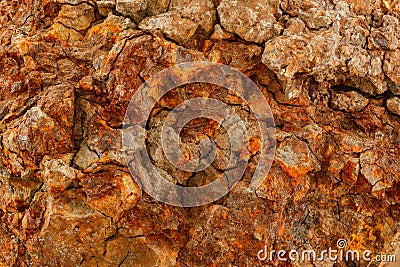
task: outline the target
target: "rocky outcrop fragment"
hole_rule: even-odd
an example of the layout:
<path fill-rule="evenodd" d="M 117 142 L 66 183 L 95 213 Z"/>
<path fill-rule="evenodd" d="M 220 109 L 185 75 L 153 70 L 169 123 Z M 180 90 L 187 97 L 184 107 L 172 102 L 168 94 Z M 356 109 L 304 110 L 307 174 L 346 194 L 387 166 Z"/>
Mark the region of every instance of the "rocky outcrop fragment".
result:
<path fill-rule="evenodd" d="M 282 142 L 277 149 L 276 154 L 276 159 L 282 166 L 285 171 L 292 177 L 297 179 L 301 178 L 309 172 L 314 170 L 315 171 L 320 169 L 318 162 L 306 143 L 294 137 L 290 137 Z"/>
<path fill-rule="evenodd" d="M 160 30 L 169 38 L 180 44 L 186 43 L 194 34 L 198 28 L 198 24 L 188 19 L 182 18 L 179 12 L 170 11 L 170 12 L 147 18 L 140 22 L 139 27 L 140 29 L 156 31 L 154 30 Z"/>
<path fill-rule="evenodd" d="M 268 1 L 267 3 L 264 1 L 246 1 L 236 0 L 232 1 L 228 0 L 222 0 L 217 9 L 221 25 L 228 31 L 236 34 L 247 41 L 259 43 L 262 43 L 279 35 L 283 29 L 282 25 L 278 23 L 275 16 L 279 16 L 279 1 Z"/>
<path fill-rule="evenodd" d="M 116 3 L 116 10 L 122 14 L 122 15 L 127 16 L 131 18 L 137 23 L 141 21 L 145 16 L 148 5 L 149 0 L 117 0 Z"/>
<path fill-rule="evenodd" d="M 214 4 L 212 0 L 171 0 L 170 7 L 169 11 L 174 11 L 179 12 L 182 17 L 190 20 L 198 24 L 198 32 L 206 35 L 210 35 L 212 33 L 214 25 L 216 21 L 216 10 Z"/>
<path fill-rule="evenodd" d="M 330 101 L 330 103 L 333 109 L 335 109 L 348 112 L 355 112 L 360 111 L 365 108 L 369 101 L 368 99 L 364 97 L 359 93 L 355 91 L 349 91 L 351 92 L 347 92 L 339 93 L 333 92 Z"/>
<path fill-rule="evenodd" d="M 59 23 L 68 28 L 71 28 L 77 31 L 83 31 L 87 30 L 95 19 L 94 10 L 93 6 L 84 3 L 77 5 L 62 5 L 61 9 L 56 20 Z"/>
<path fill-rule="evenodd" d="M 400 116 L 400 98 L 398 97 L 394 97 L 389 99 L 388 99 L 386 103 L 387 107 L 389 111 L 394 113 Z"/>

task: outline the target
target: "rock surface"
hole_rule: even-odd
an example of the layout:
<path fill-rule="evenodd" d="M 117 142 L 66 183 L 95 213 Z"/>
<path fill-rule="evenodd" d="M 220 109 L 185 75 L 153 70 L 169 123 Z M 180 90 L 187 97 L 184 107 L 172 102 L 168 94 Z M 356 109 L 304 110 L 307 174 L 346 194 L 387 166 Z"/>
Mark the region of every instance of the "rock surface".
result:
<path fill-rule="evenodd" d="M 398 115 L 400 115 L 400 98 L 398 97 L 394 97 L 389 99 L 388 99 L 386 104 L 389 111 L 394 113 Z"/>
<path fill-rule="evenodd" d="M 368 105 L 369 101 L 368 99 L 364 97 L 359 93 L 355 91 L 349 91 L 351 92 L 336 93 L 336 92 L 332 93 L 331 100 L 330 100 L 332 108 L 344 111 L 351 112 L 361 111 L 363 109 Z"/>
<path fill-rule="evenodd" d="M 279 14 L 279 1 L 268 1 L 266 4 L 265 1 L 252 1 L 250 2 L 238 0 L 231 1 L 227 0 L 222 0 L 217 8 L 220 18 L 221 24 L 225 29 L 238 35 L 247 41 L 261 43 L 269 40 L 279 35 L 283 28 L 276 20 L 275 15 Z"/>
<path fill-rule="evenodd" d="M 353 261 L 293 262 L 282 263 L 276 258 L 260 262 L 256 254 L 267 245 L 269 250 L 314 249 L 319 251 L 336 246 L 337 239 L 347 239 L 349 249 L 371 250 L 373 255 L 394 253 L 400 242 L 400 72 L 400 2 L 369 0 L 246 1 L 242 0 L 112 0 L 108 1 L 66 0 L 27 1 L 1 0 L 0 6 L 0 266 L 322 266 L 378 266 L 378 262 Z M 212 138 L 216 144 L 216 158 L 208 168 L 198 173 L 185 172 L 172 165 L 163 153 L 160 144 L 160 128 L 171 110 L 184 101 L 196 97 L 212 97 L 229 104 L 246 123 L 248 147 L 240 152 L 249 162 L 244 176 L 227 196 L 204 206 L 189 208 L 174 207 L 159 202 L 143 192 L 130 173 L 125 162 L 127 152 L 121 145 L 124 115 L 133 93 L 154 74 L 172 65 L 193 61 L 206 61 L 226 64 L 244 73 L 260 88 L 272 110 L 276 126 L 276 156 L 266 180 L 253 192 L 247 188 L 258 163 L 261 145 L 256 121 L 247 104 L 229 90 L 210 84 L 187 84 L 165 95 L 155 106 L 145 129 L 138 130 L 134 138 L 145 138 L 152 163 L 170 182 L 190 187 L 205 185 L 222 176 L 229 163 L 230 145 L 226 131 L 212 119 L 200 118 L 189 122 L 180 133 L 183 159 L 197 159 L 200 155 L 198 144 L 205 138 Z M 260 101 L 252 99 L 251 105 L 261 105 Z"/>
<path fill-rule="evenodd" d="M 140 22 L 139 27 L 140 29 L 153 31 L 160 30 L 168 37 L 178 43 L 183 44 L 187 42 L 194 34 L 197 30 L 198 24 L 190 20 L 181 17 L 180 13 L 171 11 L 172 12 L 165 13 L 155 16 L 146 18 Z"/>

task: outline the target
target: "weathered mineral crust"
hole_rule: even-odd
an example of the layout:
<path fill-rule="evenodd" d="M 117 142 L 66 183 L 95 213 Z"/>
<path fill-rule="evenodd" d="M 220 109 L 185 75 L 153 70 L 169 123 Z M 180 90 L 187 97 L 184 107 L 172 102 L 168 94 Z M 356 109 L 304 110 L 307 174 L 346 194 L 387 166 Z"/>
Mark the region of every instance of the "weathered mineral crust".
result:
<path fill-rule="evenodd" d="M 390 0 L 281 0 L 101 0 L 0 0 L 0 266 L 368 266 L 380 266 L 375 256 L 394 254 L 400 243 L 400 1 Z M 141 190 L 127 168 L 126 151 L 121 144 L 124 117 L 129 101 L 140 85 L 154 74 L 176 63 L 206 61 L 226 64 L 242 72 L 253 80 L 264 94 L 272 110 L 276 126 L 276 153 L 272 167 L 263 183 L 254 191 L 249 190 L 249 183 L 259 160 L 260 146 L 257 124 L 247 104 L 227 89 L 208 84 L 189 84 L 175 89 L 162 98 L 154 108 L 146 129 L 147 148 L 152 161 L 164 178 L 173 183 L 188 186 L 200 186 L 211 182 L 222 175 L 229 161 L 230 145 L 226 133 L 215 121 L 203 118 L 192 121 L 181 131 L 181 149 L 188 159 L 199 158 L 198 144 L 204 138 L 214 138 L 217 148 L 215 160 L 208 168 L 198 173 L 185 172 L 172 165 L 165 156 L 160 145 L 160 128 L 171 110 L 184 101 L 199 96 L 216 98 L 235 108 L 250 130 L 247 169 L 241 181 L 223 198 L 210 204 L 193 208 L 176 207 L 159 202 Z M 347 241 L 346 250 L 371 251 L 370 262 L 364 259 L 283 261 L 274 256 L 261 261 L 257 256 L 259 250 L 315 250 L 336 249 L 339 238 Z"/>

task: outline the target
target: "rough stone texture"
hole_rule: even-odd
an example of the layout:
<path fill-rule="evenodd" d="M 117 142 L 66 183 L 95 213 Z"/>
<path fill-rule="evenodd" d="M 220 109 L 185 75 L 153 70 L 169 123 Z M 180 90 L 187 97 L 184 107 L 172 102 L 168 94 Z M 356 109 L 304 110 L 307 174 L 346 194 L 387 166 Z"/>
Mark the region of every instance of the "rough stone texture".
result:
<path fill-rule="evenodd" d="M 143 19 L 145 17 L 147 8 L 148 2 L 147 0 L 117 0 L 116 5 L 116 10 L 122 14 L 122 15 L 131 17 L 136 23 Z"/>
<path fill-rule="evenodd" d="M 94 14 L 94 8 L 86 3 L 83 3 L 78 5 L 62 5 L 61 9 L 58 15 L 56 22 L 57 22 L 68 28 L 71 28 L 77 31 L 82 31 L 87 30 L 95 19 Z"/>
<path fill-rule="evenodd" d="M 394 253 L 400 242 L 400 39 L 399 32 L 400 1 L 360 0 L 253 1 L 203 0 L 126 0 L 122 1 L 50 0 L 23 1 L 0 0 L 0 266 L 379 266 L 378 262 L 300 262 L 258 261 L 257 252 L 265 247 L 276 250 L 336 248 L 336 240 L 346 238 L 350 249 L 370 250 L 375 254 Z M 247 104 L 226 89 L 207 84 L 191 84 L 180 87 L 169 93 L 154 107 L 145 135 L 138 134 L 137 138 L 146 138 L 150 156 L 158 170 L 171 182 L 189 186 L 205 185 L 220 177 L 228 165 L 230 146 L 226 132 L 214 121 L 202 118 L 190 122 L 181 132 L 181 147 L 187 159 L 199 157 L 198 143 L 205 137 L 212 137 L 217 145 L 216 158 L 209 168 L 198 173 L 190 173 L 179 170 L 168 162 L 159 145 L 160 127 L 171 109 L 187 99 L 202 96 L 212 97 L 231 105 L 247 124 L 249 149 L 241 152 L 250 160 L 244 176 L 228 195 L 213 203 L 197 208 L 179 208 L 160 203 L 142 191 L 128 171 L 125 160 L 126 153 L 121 146 L 122 121 L 132 94 L 151 76 L 169 66 L 187 61 L 208 61 L 226 64 L 244 73 L 258 85 L 272 109 L 276 125 L 277 150 L 274 163 L 264 182 L 253 192 L 247 189 L 259 157 L 260 144 L 256 121 Z"/>
<path fill-rule="evenodd" d="M 400 98 L 398 97 L 394 97 L 389 99 L 388 99 L 386 104 L 389 111 L 394 113 L 398 115 L 400 115 Z"/>
<path fill-rule="evenodd" d="M 359 93 L 355 91 L 349 91 L 351 92 L 335 93 L 337 92 L 332 93 L 331 101 L 331 105 L 333 109 L 336 109 L 349 112 L 353 112 L 360 111 L 366 107 L 368 105 L 369 101 L 368 99 L 364 97 Z"/>
<path fill-rule="evenodd" d="M 170 11 L 172 12 L 165 13 L 155 16 L 146 18 L 139 23 L 139 28 L 145 30 L 151 30 L 153 31 L 160 30 L 166 34 L 166 36 L 170 38 L 176 42 L 182 44 L 186 43 L 194 34 L 196 32 L 198 25 L 192 21 L 181 17 L 179 12 Z"/>
<path fill-rule="evenodd" d="M 222 0 L 217 10 L 220 17 L 221 25 L 228 31 L 238 34 L 239 36 L 247 41 L 261 43 L 279 35 L 283 28 L 276 20 L 275 16 L 279 16 L 279 2 L 274 0 L 266 2 L 259 0 L 250 2 L 239 0 L 229 1 L 231 0 Z"/>
<path fill-rule="evenodd" d="M 317 162 L 315 157 L 310 150 L 305 142 L 303 142 L 295 138 L 289 138 L 281 142 L 276 152 L 276 158 L 277 162 L 281 163 L 283 168 L 287 174 L 296 179 L 299 179 L 309 172 L 314 170 L 317 171 L 320 169 Z"/>
<path fill-rule="evenodd" d="M 212 0 L 188 0 L 184 1 L 180 0 L 171 0 L 170 5 L 170 10 L 179 12 L 182 17 L 189 19 L 197 23 L 199 28 L 199 32 L 209 36 L 213 31 L 214 25 L 216 21 L 216 11 Z"/>

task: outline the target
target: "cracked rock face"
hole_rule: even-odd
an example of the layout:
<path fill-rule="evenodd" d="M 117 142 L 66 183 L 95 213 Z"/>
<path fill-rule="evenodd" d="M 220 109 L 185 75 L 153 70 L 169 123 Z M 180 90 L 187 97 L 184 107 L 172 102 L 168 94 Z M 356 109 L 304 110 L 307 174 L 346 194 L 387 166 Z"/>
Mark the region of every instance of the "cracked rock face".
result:
<path fill-rule="evenodd" d="M 387 107 L 389 111 L 394 113 L 398 115 L 400 115 L 400 98 L 398 97 L 394 97 L 387 100 Z"/>
<path fill-rule="evenodd" d="M 155 16 L 146 18 L 138 25 L 140 29 L 147 30 L 153 30 L 151 31 L 161 30 L 165 35 L 173 40 L 178 43 L 182 44 L 187 42 L 193 35 L 197 31 L 198 24 L 190 20 L 181 17 L 179 13 L 170 11 L 172 12 L 165 13 Z"/>
<path fill-rule="evenodd" d="M 331 104 L 333 109 L 338 109 L 343 111 L 352 112 L 360 111 L 366 107 L 368 105 L 369 101 L 368 99 L 362 96 L 362 95 L 355 91 L 351 91 L 349 92 L 337 93 L 333 93 L 331 97 Z"/>
<path fill-rule="evenodd" d="M 295 138 L 289 138 L 283 141 L 278 148 L 276 154 L 276 160 L 282 164 L 282 168 L 286 171 L 288 175 L 294 178 L 298 179 L 302 177 L 310 171 L 320 169 L 317 162 L 315 157 L 310 150 L 307 144 Z"/>
<path fill-rule="evenodd" d="M 318 251 L 336 247 L 337 239 L 347 239 L 349 249 L 370 250 L 374 255 L 395 253 L 400 241 L 400 1 L 320 0 L 293 1 L 195 0 L 43 0 L 31 1 L 1 0 L 0 9 L 0 266 L 283 266 L 277 258 L 260 261 L 256 253 L 267 246 L 268 250 L 314 249 Z M 172 109 L 187 100 L 198 97 L 211 97 L 230 105 L 246 124 L 248 146 L 239 153 L 249 161 L 243 177 L 228 195 L 210 204 L 192 208 L 173 207 L 157 201 L 142 190 L 127 168 L 126 157 L 135 147 L 124 148 L 121 143 L 124 117 L 130 100 L 141 84 L 160 71 L 176 63 L 203 61 L 226 64 L 244 73 L 260 88 L 272 110 L 276 127 L 276 151 L 273 164 L 263 183 L 254 191 L 247 190 L 260 158 L 260 131 L 249 106 L 263 103 L 253 98 L 248 105 L 235 93 L 212 84 L 187 84 L 170 91 L 153 107 L 147 126 L 133 131 L 132 138 L 145 141 L 152 163 L 168 182 L 189 187 L 206 185 L 221 177 L 229 164 L 231 145 L 226 131 L 215 120 L 200 118 L 190 121 L 179 134 L 183 160 L 195 160 L 201 156 L 200 144 L 206 137 L 215 141 L 215 159 L 208 168 L 197 173 L 182 171 L 168 161 L 160 144 L 161 127 Z M 325 261 L 287 262 L 285 266 L 379 266 L 379 262 Z"/>

